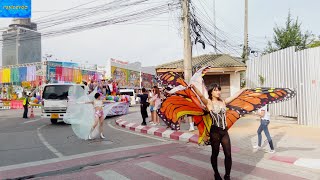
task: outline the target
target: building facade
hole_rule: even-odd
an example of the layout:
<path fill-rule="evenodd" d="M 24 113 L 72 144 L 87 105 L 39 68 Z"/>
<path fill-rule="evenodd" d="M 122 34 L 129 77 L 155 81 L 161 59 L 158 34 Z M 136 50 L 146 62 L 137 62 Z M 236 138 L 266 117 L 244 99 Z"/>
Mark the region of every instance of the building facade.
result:
<path fill-rule="evenodd" d="M 240 90 L 241 80 L 240 73 L 246 70 L 246 64 L 242 63 L 240 58 L 231 57 L 231 56 L 223 54 L 216 54 L 214 55 L 203 55 L 192 58 L 192 65 L 193 73 L 199 69 L 203 67 L 209 66 L 211 67 L 203 78 L 207 89 L 210 89 L 215 83 L 221 86 L 222 91 L 221 98 L 226 98 Z M 157 66 L 156 69 L 157 75 L 170 71 L 176 72 L 183 76 L 183 70 L 184 72 L 183 64 L 183 60 L 175 61 Z"/>
<path fill-rule="evenodd" d="M 2 54 L 2 66 L 14 65 L 21 64 L 39 62 L 41 62 L 41 33 L 37 32 L 37 27 L 35 23 L 31 23 L 29 19 L 15 19 L 6 31 L 3 32 L 2 37 L 3 41 Z"/>

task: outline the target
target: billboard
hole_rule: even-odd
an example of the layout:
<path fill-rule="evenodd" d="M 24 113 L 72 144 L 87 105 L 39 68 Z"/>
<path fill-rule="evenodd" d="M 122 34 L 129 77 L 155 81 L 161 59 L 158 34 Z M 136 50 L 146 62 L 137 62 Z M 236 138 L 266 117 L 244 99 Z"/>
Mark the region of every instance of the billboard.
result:
<path fill-rule="evenodd" d="M 125 69 L 112 66 L 111 67 L 111 74 L 113 79 L 117 82 L 119 87 L 127 87 L 128 85 L 128 70 Z"/>
<path fill-rule="evenodd" d="M 140 72 L 136 71 L 128 70 L 128 87 L 132 88 L 136 87 L 140 87 Z"/>
<path fill-rule="evenodd" d="M 153 84 L 153 75 L 145 73 L 142 73 L 141 76 L 142 80 L 141 83 L 141 87 L 148 88 L 146 89 L 152 88 Z"/>

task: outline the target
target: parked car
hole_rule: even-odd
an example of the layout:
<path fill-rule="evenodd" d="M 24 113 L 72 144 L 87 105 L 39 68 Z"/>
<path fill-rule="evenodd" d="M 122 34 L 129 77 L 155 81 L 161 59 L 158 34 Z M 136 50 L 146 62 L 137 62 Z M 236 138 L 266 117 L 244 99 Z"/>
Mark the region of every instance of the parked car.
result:
<path fill-rule="evenodd" d="M 136 101 L 137 97 L 135 92 L 134 89 L 120 89 L 120 95 L 129 95 L 130 97 L 130 106 L 138 104 L 139 102 Z"/>

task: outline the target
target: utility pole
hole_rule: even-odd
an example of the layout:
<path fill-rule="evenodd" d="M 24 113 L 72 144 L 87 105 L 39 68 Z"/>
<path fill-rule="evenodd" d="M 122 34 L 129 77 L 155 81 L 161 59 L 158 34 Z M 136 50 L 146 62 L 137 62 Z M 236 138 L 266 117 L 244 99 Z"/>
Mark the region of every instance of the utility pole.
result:
<path fill-rule="evenodd" d="M 190 81 L 192 74 L 192 48 L 190 36 L 190 30 L 189 11 L 189 0 L 182 0 L 183 16 L 182 15 L 183 25 L 184 43 L 184 78 L 187 83 Z"/>
<path fill-rule="evenodd" d="M 216 25 L 216 7 L 215 0 L 213 0 L 213 13 L 214 27 L 214 39 L 215 43 L 214 41 L 215 45 L 215 52 L 217 55 L 217 47 L 216 32 L 216 28 L 217 30 Z"/>
<path fill-rule="evenodd" d="M 244 38 L 243 53 L 243 57 L 244 61 L 247 61 L 248 59 L 248 52 L 249 54 L 248 49 L 248 0 L 245 0 L 245 9 L 244 24 Z"/>

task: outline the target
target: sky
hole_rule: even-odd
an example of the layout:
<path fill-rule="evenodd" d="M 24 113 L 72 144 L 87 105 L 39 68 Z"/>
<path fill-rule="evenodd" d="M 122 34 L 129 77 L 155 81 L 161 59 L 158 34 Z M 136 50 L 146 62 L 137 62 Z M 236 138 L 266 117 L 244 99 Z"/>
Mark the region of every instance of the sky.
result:
<path fill-rule="evenodd" d="M 83 63 L 87 62 L 91 64 L 105 65 L 107 60 L 114 58 L 124 61 L 133 62 L 139 61 L 144 66 L 153 66 L 183 58 L 183 42 L 181 28 L 181 24 L 179 21 L 179 12 L 173 12 L 150 20 L 132 24 L 112 25 L 67 35 L 42 39 L 42 55 L 51 54 L 53 59 Z M 253 50 L 262 51 L 266 45 L 267 41 L 272 39 L 273 28 L 276 24 L 281 26 L 285 23 L 289 9 L 293 17 L 298 17 L 304 31 L 308 30 L 316 35 L 320 35 L 320 25 L 317 21 L 320 14 L 318 7 L 320 7 L 320 1 L 316 0 L 270 0 L 266 1 L 260 0 L 249 0 L 249 45 Z M 216 25 L 223 33 L 223 37 L 218 31 L 217 34 L 227 41 L 236 51 L 232 50 L 233 55 L 237 55 L 237 52 L 241 52 L 241 44 L 243 43 L 244 9 L 244 0 L 215 0 L 216 18 Z M 32 0 L 32 20 L 41 17 L 66 9 L 88 2 L 87 0 L 57 0 L 53 1 L 45 0 Z M 213 19 L 213 0 L 190 0 L 200 8 L 197 10 Z M 213 53 L 214 49 L 207 45 L 204 51 L 201 45 L 193 46 L 193 56 L 209 53 Z M 11 19 L 0 19 L 0 30 L 11 23 Z M 97 4 L 111 1 L 105 0 L 97 0 Z M 160 2 L 165 0 L 152 0 Z M 0 52 L 0 60 L 2 57 L 2 52 Z"/>

